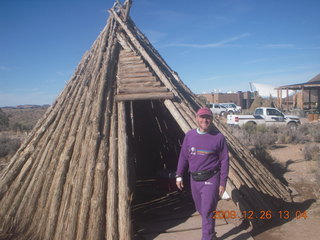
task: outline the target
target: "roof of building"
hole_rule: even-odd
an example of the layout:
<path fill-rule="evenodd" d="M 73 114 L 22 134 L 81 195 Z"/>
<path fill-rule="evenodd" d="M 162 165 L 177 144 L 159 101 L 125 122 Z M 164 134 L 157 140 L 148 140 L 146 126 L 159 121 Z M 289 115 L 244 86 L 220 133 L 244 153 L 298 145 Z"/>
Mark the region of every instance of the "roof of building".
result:
<path fill-rule="evenodd" d="M 319 88 L 320 86 L 320 74 L 318 74 L 310 80 L 306 82 L 294 84 L 289 85 L 285 85 L 277 87 L 277 89 L 281 89 L 285 88 L 292 89 L 311 88 Z"/>

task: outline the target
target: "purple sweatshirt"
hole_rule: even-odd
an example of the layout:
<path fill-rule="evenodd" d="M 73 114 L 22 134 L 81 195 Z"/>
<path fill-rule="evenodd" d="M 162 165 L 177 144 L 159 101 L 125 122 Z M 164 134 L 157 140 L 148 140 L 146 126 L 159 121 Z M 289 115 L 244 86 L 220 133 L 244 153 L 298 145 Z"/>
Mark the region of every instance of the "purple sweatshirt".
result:
<path fill-rule="evenodd" d="M 178 162 L 177 173 L 178 176 L 182 176 L 188 167 L 190 172 L 194 172 L 206 170 L 220 169 L 220 186 L 226 186 L 227 178 L 228 178 L 229 162 L 228 150 L 225 138 L 222 134 L 216 131 L 213 131 L 203 134 L 198 133 L 196 128 L 188 132 L 185 136 L 182 146 Z"/>

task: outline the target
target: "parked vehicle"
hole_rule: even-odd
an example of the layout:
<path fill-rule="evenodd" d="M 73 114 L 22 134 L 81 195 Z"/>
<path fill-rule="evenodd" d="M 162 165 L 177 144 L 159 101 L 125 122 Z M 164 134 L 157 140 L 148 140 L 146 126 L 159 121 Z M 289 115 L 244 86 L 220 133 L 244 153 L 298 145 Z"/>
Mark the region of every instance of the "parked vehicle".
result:
<path fill-rule="evenodd" d="M 275 108 L 263 107 L 259 107 L 261 108 L 256 108 L 256 109 L 253 115 L 228 115 L 227 118 L 227 124 L 231 125 L 242 126 L 245 124 L 251 124 L 255 125 L 257 124 L 276 125 L 286 125 L 290 127 L 295 128 L 300 124 L 300 120 L 299 117 L 295 116 L 291 116 L 285 115 L 279 110 Z"/>
<path fill-rule="evenodd" d="M 238 106 L 234 103 L 220 103 L 220 105 L 225 107 L 227 109 L 227 113 L 230 114 L 240 113 L 242 109 L 241 106 Z"/>
<path fill-rule="evenodd" d="M 213 103 L 207 104 L 208 108 L 209 107 L 213 114 L 216 114 L 221 116 L 226 114 L 225 113 L 227 112 L 227 109 L 223 106 L 219 105 L 221 104 Z"/>

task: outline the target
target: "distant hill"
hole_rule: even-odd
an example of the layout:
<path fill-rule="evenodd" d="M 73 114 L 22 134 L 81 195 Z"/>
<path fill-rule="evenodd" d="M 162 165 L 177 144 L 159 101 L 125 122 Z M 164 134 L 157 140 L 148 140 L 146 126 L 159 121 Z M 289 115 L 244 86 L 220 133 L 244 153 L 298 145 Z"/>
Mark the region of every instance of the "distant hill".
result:
<path fill-rule="evenodd" d="M 50 105 L 18 105 L 20 106 L 10 107 L 4 107 L 0 108 L 5 115 L 9 121 L 9 129 L 12 130 L 30 131 L 35 125 L 37 122 L 43 115 L 46 111 Z"/>
<path fill-rule="evenodd" d="M 47 107 L 47 109 L 50 105 L 48 104 L 44 104 L 46 105 L 22 105 L 12 106 L 0 107 L 3 109 L 29 109 L 40 108 Z"/>

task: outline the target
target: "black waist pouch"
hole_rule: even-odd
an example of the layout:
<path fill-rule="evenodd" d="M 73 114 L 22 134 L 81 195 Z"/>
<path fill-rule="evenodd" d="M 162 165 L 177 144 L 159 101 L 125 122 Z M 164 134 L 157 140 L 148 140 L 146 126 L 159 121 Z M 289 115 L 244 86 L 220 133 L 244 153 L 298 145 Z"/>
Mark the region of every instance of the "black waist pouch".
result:
<path fill-rule="evenodd" d="M 213 176 L 221 170 L 219 169 L 215 169 L 217 170 L 210 170 L 195 172 L 191 172 L 192 179 L 195 181 L 205 181 L 212 177 Z"/>

